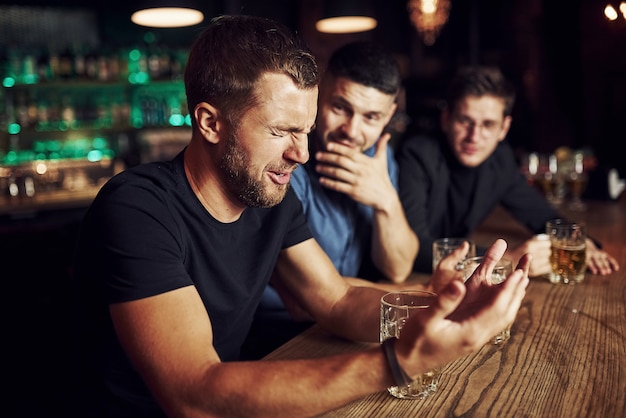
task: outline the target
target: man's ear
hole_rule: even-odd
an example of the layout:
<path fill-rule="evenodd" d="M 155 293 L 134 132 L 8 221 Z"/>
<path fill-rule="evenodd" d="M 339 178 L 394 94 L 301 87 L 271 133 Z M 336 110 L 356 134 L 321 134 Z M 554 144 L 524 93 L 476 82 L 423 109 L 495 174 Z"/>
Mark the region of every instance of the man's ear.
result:
<path fill-rule="evenodd" d="M 387 118 L 384 125 L 387 126 L 393 117 L 398 107 L 397 103 L 394 102 L 392 105 L 390 110 L 387 116 Z"/>
<path fill-rule="evenodd" d="M 194 114 L 196 122 L 197 128 L 204 138 L 211 143 L 219 143 L 220 133 L 223 126 L 222 122 L 219 121 L 219 112 L 214 106 L 206 102 L 199 102 L 194 109 Z"/>
<path fill-rule="evenodd" d="M 504 117 L 501 130 L 500 129 L 499 142 L 500 142 L 504 140 L 509 131 L 511 124 L 512 120 L 512 116 L 509 115 Z"/>

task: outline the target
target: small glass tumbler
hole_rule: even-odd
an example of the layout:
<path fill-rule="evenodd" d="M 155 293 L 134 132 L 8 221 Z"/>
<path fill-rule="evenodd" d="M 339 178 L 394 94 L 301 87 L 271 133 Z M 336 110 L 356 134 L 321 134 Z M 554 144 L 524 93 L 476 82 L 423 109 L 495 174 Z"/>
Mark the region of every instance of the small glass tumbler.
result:
<path fill-rule="evenodd" d="M 473 241 L 466 238 L 448 237 L 436 239 L 433 243 L 432 270 L 435 271 L 440 261 L 462 245 L 466 241 L 469 243 L 470 247 L 468 252 L 466 258 L 474 257 L 476 254 L 475 244 Z M 463 266 L 461 263 L 457 268 L 462 271 Z"/>
<path fill-rule="evenodd" d="M 401 330 L 409 317 L 417 314 L 424 309 L 429 307 L 436 297 L 435 293 L 425 291 L 413 290 L 407 290 L 403 291 L 391 292 L 382 296 L 381 300 L 380 331 L 380 343 L 390 338 L 399 338 Z M 441 372 L 441 367 L 421 374 L 415 377 L 411 383 L 405 386 L 392 386 L 388 388 L 389 393 L 396 398 L 407 399 L 424 399 L 436 391 Z"/>

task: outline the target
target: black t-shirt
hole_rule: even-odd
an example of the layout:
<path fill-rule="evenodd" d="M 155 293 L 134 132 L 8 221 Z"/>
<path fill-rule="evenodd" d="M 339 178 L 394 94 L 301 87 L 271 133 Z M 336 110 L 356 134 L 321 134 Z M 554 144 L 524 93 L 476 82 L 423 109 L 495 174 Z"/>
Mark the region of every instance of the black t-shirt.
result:
<path fill-rule="evenodd" d="M 96 396 L 108 405 L 121 405 L 114 413 L 120 415 L 122 410 L 133 405 L 138 408 L 129 415 L 142 416 L 158 410 L 142 381 L 133 369 L 117 341 L 108 312 L 108 304 L 139 299 L 192 285 L 198 290 L 212 322 L 215 348 L 223 361 L 237 360 L 240 348 L 247 334 L 256 308 L 281 250 L 311 237 L 299 200 L 290 189 L 280 205 L 268 209 L 247 208 L 239 220 L 227 224 L 219 222 L 208 213 L 193 193 L 185 175 L 182 152 L 173 161 L 147 164 L 129 169 L 110 180 L 101 190 L 86 215 L 81 228 L 74 266 L 78 305 L 76 315 L 80 319 L 77 343 L 89 343 L 79 345 L 83 368 L 91 374 L 90 379 L 96 379 Z"/>

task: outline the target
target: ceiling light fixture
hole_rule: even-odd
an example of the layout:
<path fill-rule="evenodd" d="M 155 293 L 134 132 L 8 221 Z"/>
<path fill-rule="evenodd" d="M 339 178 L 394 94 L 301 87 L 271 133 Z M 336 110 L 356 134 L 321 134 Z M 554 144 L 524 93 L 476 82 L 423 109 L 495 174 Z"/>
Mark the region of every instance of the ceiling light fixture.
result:
<path fill-rule="evenodd" d="M 372 8 L 368 1 L 348 0 L 327 0 L 325 3 L 324 17 L 316 22 L 316 28 L 319 32 L 336 34 L 345 33 L 352 33 L 368 31 L 377 27 L 377 21 L 374 16 Z"/>
<path fill-rule="evenodd" d="M 605 7 L 604 11 L 605 17 L 611 21 L 614 21 L 618 19 L 619 15 L 615 7 L 611 4 L 607 4 Z M 619 10 L 621 13 L 625 21 L 626 19 L 626 2 L 621 2 L 619 6 Z"/>
<path fill-rule="evenodd" d="M 409 0 L 407 7 L 410 19 L 413 24 L 422 38 L 425 44 L 430 46 L 434 44 L 442 28 L 448 20 L 451 5 L 449 0 Z"/>
<path fill-rule="evenodd" d="M 152 1 L 146 6 L 135 12 L 131 15 L 131 21 L 137 25 L 158 28 L 170 28 L 191 26 L 201 23 L 204 19 L 204 15 L 192 2 L 181 0 L 179 1 Z"/>

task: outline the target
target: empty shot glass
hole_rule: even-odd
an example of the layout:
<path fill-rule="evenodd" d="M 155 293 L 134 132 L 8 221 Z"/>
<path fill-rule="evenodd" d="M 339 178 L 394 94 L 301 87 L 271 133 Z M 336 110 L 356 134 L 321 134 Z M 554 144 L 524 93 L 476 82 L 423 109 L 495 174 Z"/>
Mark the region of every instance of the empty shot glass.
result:
<path fill-rule="evenodd" d="M 474 257 L 476 254 L 475 244 L 473 241 L 466 238 L 450 237 L 436 239 L 433 243 L 432 270 L 435 271 L 440 261 L 462 245 L 466 241 L 469 243 L 470 247 L 468 252 L 466 258 Z M 462 264 L 458 265 L 460 271 L 463 267 Z"/>

